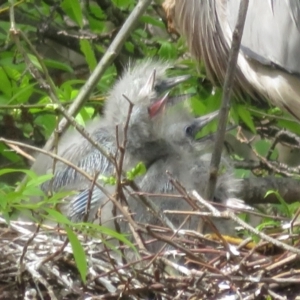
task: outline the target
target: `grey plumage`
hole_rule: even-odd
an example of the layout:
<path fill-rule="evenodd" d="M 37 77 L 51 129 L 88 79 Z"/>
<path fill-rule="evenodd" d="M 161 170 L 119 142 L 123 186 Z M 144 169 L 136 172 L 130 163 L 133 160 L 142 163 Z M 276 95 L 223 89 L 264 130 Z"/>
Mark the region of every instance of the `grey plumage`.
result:
<path fill-rule="evenodd" d="M 175 179 L 179 180 L 188 191 L 197 190 L 203 197 L 208 178 L 210 159 L 210 151 L 212 144 L 210 140 L 198 141 L 196 138 L 196 133 L 209 122 L 217 116 L 217 112 L 198 118 L 194 118 L 186 109 L 176 107 L 173 109 L 168 109 L 160 126 L 157 132 L 158 136 L 165 141 L 166 150 L 164 155 L 156 159 L 149 167 L 145 175 L 141 179 L 137 180 L 141 191 L 146 193 L 159 194 L 160 196 L 151 196 L 151 199 L 161 211 L 168 210 L 188 211 L 193 209 L 183 198 L 179 199 L 169 198 L 169 194 L 179 194 L 171 183 L 166 171 L 169 171 Z M 230 198 L 235 198 L 240 189 L 240 180 L 234 178 L 232 168 L 227 160 L 223 157 L 221 165 L 222 173 L 219 177 L 217 183 L 214 200 L 226 204 L 226 200 Z M 157 225 L 161 225 L 160 221 L 138 200 L 133 197 L 128 197 L 129 206 L 131 210 L 135 215 L 135 221 Z M 70 204 L 70 217 L 82 215 L 85 209 L 89 196 L 89 192 L 85 191 L 76 197 Z M 113 223 L 106 223 L 113 218 L 112 212 L 112 203 L 108 202 L 101 213 L 102 221 L 104 225 L 114 227 Z M 226 220 L 216 220 L 217 228 L 223 233 L 233 233 L 233 223 Z M 178 228 L 184 218 L 177 215 L 168 215 L 175 228 Z M 199 222 L 199 217 L 193 217 L 188 224 L 188 228 L 196 230 Z M 99 189 L 95 189 L 92 195 L 91 202 L 100 198 L 102 193 Z M 122 224 L 122 231 L 128 232 L 126 222 Z M 159 246 L 157 243 L 149 249 L 157 250 Z"/>
<path fill-rule="evenodd" d="M 176 169 L 176 174 L 182 175 L 182 170 L 187 171 L 190 166 L 185 167 L 185 159 L 181 158 L 188 153 L 194 154 L 193 159 L 196 159 L 196 150 L 198 148 L 197 155 L 201 155 L 201 152 L 206 152 L 209 146 L 209 142 L 195 144 L 195 137 L 201 128 L 217 116 L 218 111 L 199 118 L 193 118 L 184 108 L 174 113 L 165 113 L 162 120 L 156 127 L 157 145 L 144 145 L 152 152 L 153 159 L 143 180 L 137 179 L 137 182 L 141 183 L 142 191 L 153 192 L 167 193 L 173 190 L 170 185 L 166 173 L 167 167 Z M 78 220 L 84 213 L 89 196 L 93 207 L 101 197 L 102 193 L 98 188 L 95 188 L 91 197 L 89 191 L 85 191 L 74 198 L 70 205 L 69 215 L 71 219 Z M 144 207 L 139 204 L 132 211 L 136 211 L 138 215 L 143 215 Z M 156 146 L 162 147 L 163 150 L 157 151 Z M 158 203 L 159 208 L 163 203 Z M 135 203 L 130 205 L 137 205 Z"/>
<path fill-rule="evenodd" d="M 155 162 L 150 167 L 140 183 L 140 187 L 143 192 L 158 194 L 178 194 L 174 186 L 170 183 L 170 179 L 166 173 L 168 171 L 189 191 L 196 190 L 203 198 L 208 179 L 210 160 L 210 149 L 212 144 L 209 140 L 201 141 L 195 140 L 196 129 L 200 129 L 211 120 L 218 115 L 215 113 L 195 119 L 187 112 L 183 110 L 178 111 L 174 110 L 169 112 L 169 116 L 164 117 L 165 122 L 161 128 L 161 132 L 162 138 L 168 140 L 168 154 Z M 234 177 L 232 168 L 226 158 L 222 158 L 221 168 L 223 174 L 218 177 L 214 200 L 226 204 L 227 199 L 235 197 L 240 189 L 240 181 Z M 183 199 L 173 199 L 168 196 L 150 197 L 162 210 L 188 210 L 192 210 L 192 207 Z M 152 224 L 156 224 L 160 222 L 140 207 L 138 203 L 133 209 L 138 217 L 138 220 Z M 221 232 L 231 233 L 232 222 L 225 222 L 225 227 L 222 220 L 218 227 Z M 170 217 L 176 228 L 180 225 L 184 218 L 175 215 Z M 199 218 L 195 217 L 188 223 L 190 229 L 196 230 Z M 190 128 L 195 128 L 194 134 Z"/>
<path fill-rule="evenodd" d="M 235 80 L 235 92 L 239 95 L 245 92 L 255 99 L 265 99 L 270 100 L 272 104 L 284 109 L 300 120 L 300 64 L 299 60 L 300 52 L 300 2 L 292 0 L 250 0 L 237 65 Z M 165 7 L 180 33 L 186 38 L 189 49 L 195 58 L 204 63 L 208 77 L 217 85 L 223 84 L 225 75 L 232 35 L 237 18 L 238 10 L 241 0 L 165 0 Z"/>
<path fill-rule="evenodd" d="M 165 105 L 169 99 L 168 95 L 159 96 L 162 91 L 187 78 L 185 77 L 171 79 L 166 76 L 167 64 L 152 64 L 150 60 L 142 64 L 129 69 L 113 88 L 110 93 L 106 104 L 104 118 L 91 124 L 88 130 L 91 134 L 92 138 L 113 154 L 117 152 L 116 133 L 116 125 L 118 125 L 118 134 L 120 145 L 124 138 L 124 125 L 128 117 L 129 102 L 124 98 L 123 93 L 134 104 L 128 126 L 124 165 L 125 170 L 134 166 L 141 160 L 148 168 L 146 175 L 142 178 L 137 180 L 143 192 L 170 194 L 176 193 L 167 176 L 166 169 L 189 190 L 195 189 L 202 195 L 206 184 L 209 161 L 209 142 L 196 142 L 196 134 L 202 127 L 217 115 L 217 112 L 200 118 L 194 118 L 189 111 L 182 107 L 169 107 L 164 110 Z M 65 190 L 76 190 L 77 194 L 70 196 L 63 210 L 73 222 L 82 220 L 89 201 L 90 207 L 89 221 L 93 219 L 97 210 L 101 208 L 101 223 L 113 228 L 112 216 L 113 203 L 96 187 L 90 192 L 91 183 L 73 169 L 61 163 L 57 163 L 52 184 L 46 183 L 41 187 L 46 191 L 52 187 L 52 191 Z M 78 134 L 74 133 L 65 137 L 59 145 L 58 154 L 65 158 L 91 175 L 101 174 L 105 176 L 112 176 L 115 166 L 87 141 Z M 238 183 L 227 170 L 225 175 L 219 178 L 215 195 L 217 200 L 223 201 L 235 194 L 239 187 Z M 160 223 L 148 211 L 143 205 L 132 197 L 128 197 L 129 205 L 139 220 L 147 221 L 151 223 Z M 189 210 L 190 208 L 182 199 L 171 202 L 168 198 L 163 196 L 155 199 L 156 204 L 161 210 L 168 209 Z M 175 226 L 179 225 L 181 218 L 172 217 Z M 109 192 L 114 193 L 114 187 L 110 187 Z M 194 222 L 191 227 L 196 230 Z"/>
<path fill-rule="evenodd" d="M 128 127 L 124 166 L 125 170 L 134 167 L 140 160 L 146 165 L 165 153 L 164 141 L 158 139 L 156 132 L 163 108 L 169 99 L 168 94 L 160 95 L 166 90 L 187 79 L 190 76 L 184 76 L 168 78 L 166 72 L 170 65 L 164 62 L 148 60 L 135 65 L 130 65 L 112 89 L 109 94 L 106 104 L 104 118 L 92 122 L 87 129 L 93 139 L 101 145 L 109 152 L 115 155 L 118 149 L 116 139 L 116 126 L 118 126 L 118 141 L 121 146 L 124 138 L 124 126 L 128 117 L 129 101 L 133 104 Z M 67 132 L 58 146 L 58 154 L 92 176 L 99 174 L 109 176 L 113 174 L 115 166 L 82 136 L 78 132 Z M 91 183 L 75 170 L 57 161 L 55 165 L 54 176 L 52 180 L 42 185 L 42 189 L 47 192 L 50 190 L 54 192 L 62 189 L 66 191 L 79 191 L 78 198 L 85 194 L 85 190 L 91 187 Z M 38 174 L 52 172 L 53 160 L 41 155 L 37 160 L 33 168 Z M 98 189 L 93 195 L 93 212 L 98 208 L 97 199 L 102 203 L 103 194 Z M 69 213 L 72 219 L 77 220 L 80 216 L 71 209 Z"/>

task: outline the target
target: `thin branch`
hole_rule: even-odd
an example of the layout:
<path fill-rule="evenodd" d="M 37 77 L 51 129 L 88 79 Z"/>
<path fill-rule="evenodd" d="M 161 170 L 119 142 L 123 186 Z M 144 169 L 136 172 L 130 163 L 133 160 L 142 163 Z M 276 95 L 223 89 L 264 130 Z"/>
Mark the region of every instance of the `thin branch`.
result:
<path fill-rule="evenodd" d="M 225 216 L 225 215 L 248 231 L 258 236 L 262 239 L 267 241 L 272 244 L 287 251 L 289 251 L 293 253 L 300 254 L 300 250 L 297 248 L 284 243 L 276 239 L 271 237 L 264 233 L 259 231 L 250 225 L 239 218 L 233 213 L 230 211 L 223 212 L 220 212 L 214 208 L 215 209 L 211 210 L 211 207 L 208 202 L 203 199 L 198 193 L 197 191 L 193 190 L 192 195 L 204 205 L 212 214 L 215 217 Z M 216 216 L 215 212 L 217 212 Z"/>
<path fill-rule="evenodd" d="M 216 186 L 218 170 L 221 158 L 222 151 L 225 137 L 227 121 L 230 105 L 230 100 L 232 88 L 234 80 L 235 71 L 242 37 L 244 25 L 248 8 L 249 0 L 243 0 L 240 4 L 237 22 L 236 26 L 233 33 L 231 49 L 229 55 L 229 59 L 225 79 L 223 91 L 222 104 L 219 115 L 218 129 L 216 133 L 216 140 L 212 155 L 210 167 L 210 174 L 208 179 L 208 183 L 205 194 L 205 198 L 209 200 L 213 198 L 214 192 Z"/>

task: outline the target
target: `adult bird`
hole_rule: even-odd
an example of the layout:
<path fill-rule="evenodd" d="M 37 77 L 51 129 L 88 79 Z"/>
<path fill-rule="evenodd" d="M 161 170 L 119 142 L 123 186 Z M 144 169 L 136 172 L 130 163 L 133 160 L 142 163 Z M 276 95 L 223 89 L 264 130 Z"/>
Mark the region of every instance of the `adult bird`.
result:
<path fill-rule="evenodd" d="M 165 91 L 188 78 L 188 76 L 182 76 L 169 78 L 165 72 L 172 66 L 168 63 L 160 61 L 146 60 L 146 61 L 129 66 L 110 92 L 106 104 L 104 116 L 101 120 L 95 120 L 87 128 L 92 138 L 108 151 L 114 155 L 118 152 L 118 145 L 123 145 L 123 141 L 126 140 L 124 163 L 124 170 L 131 169 L 141 160 L 147 167 L 157 156 L 164 155 L 165 150 L 164 142 L 158 139 L 156 132 L 156 127 L 162 115 L 164 107 L 170 98 Z M 67 132 L 58 145 L 58 155 L 69 161 L 92 176 L 102 175 L 107 176 L 113 175 L 115 165 L 78 133 Z M 46 192 L 56 192 L 60 190 L 80 192 L 87 189 L 91 186 L 91 182 L 85 178 L 74 169 L 60 162 L 56 162 L 53 169 L 53 160 L 41 154 L 32 168 L 37 174 L 54 173 L 52 180 L 43 184 L 42 189 Z M 130 101 L 133 106 L 129 116 Z M 125 125 L 128 120 L 128 125 L 126 130 Z M 65 208 L 68 210 L 68 203 Z"/>
<path fill-rule="evenodd" d="M 237 65 L 234 88 L 237 95 L 247 93 L 255 99 L 268 99 L 272 104 L 284 109 L 300 121 L 300 2 L 292 0 L 264 0 L 249 0 L 249 4 Z M 165 0 L 164 5 L 171 25 L 177 29 L 187 40 L 188 47 L 194 57 L 199 61 L 203 62 L 206 68 L 207 75 L 214 84 L 223 85 L 231 44 L 233 31 L 236 23 L 239 7 L 241 0 Z"/>

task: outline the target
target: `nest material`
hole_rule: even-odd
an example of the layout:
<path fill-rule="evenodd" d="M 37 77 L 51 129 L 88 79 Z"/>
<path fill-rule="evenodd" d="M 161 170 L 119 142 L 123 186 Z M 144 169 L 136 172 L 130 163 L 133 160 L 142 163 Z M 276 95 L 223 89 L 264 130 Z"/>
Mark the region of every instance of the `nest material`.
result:
<path fill-rule="evenodd" d="M 72 250 L 64 231 L 52 230 L 41 228 L 35 233 L 25 229 L 24 223 L 12 221 L 9 227 L 4 219 L 0 219 L 1 248 L 0 257 L 0 299 L 264 299 L 268 294 L 274 299 L 295 299 L 300 292 L 299 288 L 300 278 L 299 261 L 296 247 L 294 252 L 262 243 L 258 246 L 247 245 L 243 242 L 238 246 L 231 246 L 237 241 L 218 237 L 214 239 L 189 231 L 182 231 L 176 236 L 169 232 L 168 238 L 163 232 L 158 235 L 163 241 L 171 243 L 174 250 L 169 251 L 163 250 L 156 255 L 141 253 L 141 257 L 134 262 L 114 259 L 113 251 L 101 246 L 101 240 L 96 238 L 90 239 L 79 235 L 87 257 L 88 265 L 87 283 L 83 284 L 74 259 Z M 286 243 L 295 245 L 295 241 L 291 236 L 285 235 Z M 127 250 L 122 254 L 132 252 Z"/>

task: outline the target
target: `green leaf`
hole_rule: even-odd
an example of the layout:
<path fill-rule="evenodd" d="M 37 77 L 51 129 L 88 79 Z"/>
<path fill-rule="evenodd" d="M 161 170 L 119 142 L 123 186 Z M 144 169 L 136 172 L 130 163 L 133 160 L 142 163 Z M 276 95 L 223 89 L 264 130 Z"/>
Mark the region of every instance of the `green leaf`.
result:
<path fill-rule="evenodd" d="M 45 208 L 45 212 L 49 213 L 48 214 L 56 223 L 68 225 L 72 225 L 72 222 L 65 216 L 56 210 L 51 208 Z"/>
<path fill-rule="evenodd" d="M 71 196 L 78 194 L 78 191 L 58 191 L 60 192 L 56 192 L 50 197 L 46 200 L 47 204 L 51 204 L 53 206 L 57 205 L 57 204 L 62 202 L 62 199 L 65 199 L 70 197 Z"/>
<path fill-rule="evenodd" d="M 8 159 L 12 162 L 16 162 L 20 161 L 20 156 L 19 156 L 5 145 L 5 144 L 0 142 L 0 152 L 2 156 Z"/>
<path fill-rule="evenodd" d="M 42 71 L 42 65 L 41 67 L 40 63 L 36 57 L 37 56 L 35 56 L 31 54 L 27 54 L 29 59 L 34 66 L 40 71 Z"/>
<path fill-rule="evenodd" d="M 82 119 L 84 122 L 85 123 L 90 120 L 93 116 L 95 112 L 95 109 L 92 107 L 83 107 L 80 111 L 79 115 L 80 114 L 82 118 Z"/>
<path fill-rule="evenodd" d="M 241 119 L 248 127 L 252 132 L 252 133 L 256 134 L 256 129 L 254 123 L 252 119 L 251 113 L 249 111 L 245 106 L 241 105 L 237 105 L 236 107 L 237 111 L 238 114 Z"/>
<path fill-rule="evenodd" d="M 89 66 L 90 71 L 93 71 L 97 65 L 97 62 L 93 49 L 92 49 L 90 41 L 86 40 L 80 40 L 80 48 L 84 55 Z"/>
<path fill-rule="evenodd" d="M 251 176 L 251 172 L 250 170 L 240 169 L 234 169 L 234 171 L 235 177 L 240 178 L 247 178 Z"/>
<path fill-rule="evenodd" d="M 46 174 L 44 175 L 38 176 L 33 178 L 28 181 L 27 180 L 26 186 L 28 187 L 35 186 L 39 186 L 45 182 L 49 181 L 53 176 L 53 174 Z"/>
<path fill-rule="evenodd" d="M 135 167 L 129 171 L 126 172 L 126 176 L 129 180 L 133 180 L 138 176 L 144 175 L 145 174 L 147 170 L 146 171 L 146 166 L 141 162 L 140 162 L 135 166 L 137 167 Z"/>
<path fill-rule="evenodd" d="M 70 73 L 74 73 L 74 72 L 73 68 L 69 65 L 65 63 L 60 62 L 55 60 L 49 59 L 44 59 L 43 61 L 46 67 L 52 68 L 55 69 L 64 71 Z"/>
<path fill-rule="evenodd" d="M 106 184 L 112 185 L 116 185 L 116 178 L 113 176 L 109 176 L 109 177 L 102 175 L 100 175 L 99 178 L 99 180 L 103 181 Z"/>
<path fill-rule="evenodd" d="M 272 194 L 274 194 L 282 206 L 282 210 L 283 212 L 288 218 L 292 218 L 293 214 L 291 211 L 289 206 L 279 193 L 278 191 L 271 190 L 266 193 L 265 198 L 269 195 Z"/>
<path fill-rule="evenodd" d="M 204 102 L 199 100 L 197 97 L 192 97 L 189 101 L 192 111 L 195 115 L 200 115 L 198 116 L 204 115 L 207 110 L 207 108 Z"/>
<path fill-rule="evenodd" d="M 103 33 L 106 27 L 106 21 L 105 23 L 106 16 L 99 6 L 92 2 L 89 3 L 90 12 L 92 12 L 92 14 L 89 13 L 87 16 L 88 20 L 88 23 L 92 32 L 96 34 Z"/>
<path fill-rule="evenodd" d="M 117 239 L 127 245 L 132 249 L 137 252 L 137 251 L 134 245 L 127 239 L 125 234 L 121 234 L 110 228 L 92 223 L 85 223 L 81 222 L 83 223 L 76 223 L 72 225 L 77 227 L 81 229 L 92 230 L 96 233 L 100 233 L 107 236 Z M 102 239 L 102 242 L 106 244 L 107 245 L 111 245 L 108 247 L 112 248 L 114 246 L 112 245 L 107 243 L 106 240 Z"/>
<path fill-rule="evenodd" d="M 63 9 L 70 18 L 78 24 L 81 29 L 83 26 L 83 17 L 79 0 L 64 0 L 61 4 L 62 9 Z"/>
<path fill-rule="evenodd" d="M 264 140 L 261 140 L 257 141 L 254 145 L 254 147 L 261 156 L 266 157 L 270 148 L 271 144 L 270 141 Z"/>
<path fill-rule="evenodd" d="M 12 88 L 10 80 L 9 80 L 7 75 L 4 69 L 1 66 L 0 71 L 0 83 L 1 81 L 0 87 L 0 91 L 2 91 L 6 96 L 10 97 L 12 94 Z"/>
<path fill-rule="evenodd" d="M 75 118 L 76 120 L 80 125 L 85 126 L 86 122 L 90 121 L 92 117 L 93 116 L 95 111 L 93 107 L 83 107 L 80 111 L 76 116 Z"/>
<path fill-rule="evenodd" d="M 134 53 L 134 44 L 131 42 L 125 42 L 125 47 L 128 52 L 133 53 Z"/>
<path fill-rule="evenodd" d="M 86 283 L 87 269 L 87 262 L 85 253 L 83 248 L 75 233 L 67 226 L 65 226 L 65 229 L 67 233 L 68 238 L 72 248 L 74 257 L 76 264 L 77 267 L 81 277 L 81 279 L 84 284 Z"/>
<path fill-rule="evenodd" d="M 177 50 L 173 44 L 164 40 L 160 40 L 161 46 L 158 52 L 158 53 L 161 58 L 168 59 L 175 59 L 177 56 Z"/>
<path fill-rule="evenodd" d="M 8 169 L 0 169 L 0 176 L 5 175 L 3 174 L 16 173 L 23 173 L 30 177 L 31 178 L 36 178 L 37 176 L 32 170 L 22 169 L 12 169 L 6 168 Z"/>
<path fill-rule="evenodd" d="M 140 18 L 141 21 L 147 24 L 151 24 L 155 26 L 159 27 L 165 30 L 165 26 L 163 22 L 162 21 L 148 15 L 145 15 Z"/>
<path fill-rule="evenodd" d="M 134 5 L 136 3 L 132 0 L 112 0 L 115 5 L 120 8 L 129 8 L 129 7 Z"/>
<path fill-rule="evenodd" d="M 41 128 L 43 128 L 45 131 L 46 136 L 48 136 L 52 133 L 54 129 L 57 124 L 57 121 L 55 115 L 43 115 L 39 114 L 36 118 L 35 120 L 35 124 Z"/>
<path fill-rule="evenodd" d="M 278 125 L 283 128 L 290 130 L 290 131 L 299 135 L 300 135 L 300 127 L 298 122 L 296 121 L 290 120 L 292 121 L 286 120 L 278 120 Z"/>
<path fill-rule="evenodd" d="M 40 187 L 35 185 L 36 186 L 24 186 L 20 191 L 22 194 L 19 196 L 24 199 L 22 200 L 26 200 L 30 201 L 30 198 L 34 196 L 39 197 L 41 197 L 41 199 L 45 198 L 45 194 L 41 189 Z"/>
<path fill-rule="evenodd" d="M 34 91 L 34 86 L 36 86 L 38 84 L 36 83 L 29 84 L 27 81 L 24 85 L 24 80 L 30 78 L 26 77 L 26 79 L 24 76 L 22 83 L 23 84 L 19 87 L 14 88 L 14 94 L 13 96 L 7 104 L 12 104 L 16 103 L 16 104 L 29 102 L 28 101 L 28 100 L 32 95 Z"/>
<path fill-rule="evenodd" d="M 265 228 L 267 228 L 271 226 L 272 227 L 277 226 L 281 223 L 279 221 L 271 219 L 267 219 L 269 220 L 264 221 L 257 226 L 257 230 L 261 231 Z M 256 241 L 257 243 L 259 239 L 258 236 Z"/>
<path fill-rule="evenodd" d="M 7 75 L 9 79 L 13 80 L 14 81 L 18 81 L 21 77 L 22 76 L 24 75 L 22 74 L 17 70 L 18 69 L 14 67 L 16 66 L 12 64 L 11 66 L 7 65 L 3 66 L 3 68 Z"/>

